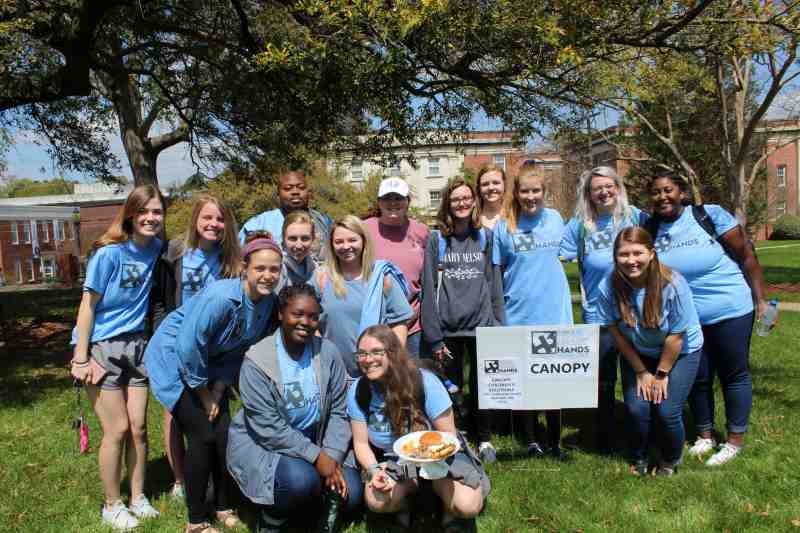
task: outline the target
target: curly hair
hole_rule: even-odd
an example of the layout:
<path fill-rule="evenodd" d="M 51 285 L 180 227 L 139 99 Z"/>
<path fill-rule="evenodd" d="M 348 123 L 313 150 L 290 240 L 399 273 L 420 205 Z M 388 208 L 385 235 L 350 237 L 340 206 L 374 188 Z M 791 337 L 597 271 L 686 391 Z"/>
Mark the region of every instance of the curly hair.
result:
<path fill-rule="evenodd" d="M 385 374 L 376 385 L 383 390 L 385 401 L 385 413 L 395 434 L 401 435 L 411 431 L 427 429 L 427 419 L 424 409 L 424 405 L 419 405 L 415 393 L 422 385 L 420 371 L 396 335 L 389 326 L 380 324 L 367 327 L 357 340 L 357 347 L 363 338 L 370 337 L 381 343 L 386 352 L 389 364 Z"/>
<path fill-rule="evenodd" d="M 282 312 L 284 312 L 290 301 L 299 296 L 307 296 L 315 300 L 320 308 L 320 312 L 322 311 L 321 300 L 314 288 L 310 285 L 305 283 L 301 283 L 296 285 L 287 285 L 281 289 L 278 296 L 279 308 Z"/>

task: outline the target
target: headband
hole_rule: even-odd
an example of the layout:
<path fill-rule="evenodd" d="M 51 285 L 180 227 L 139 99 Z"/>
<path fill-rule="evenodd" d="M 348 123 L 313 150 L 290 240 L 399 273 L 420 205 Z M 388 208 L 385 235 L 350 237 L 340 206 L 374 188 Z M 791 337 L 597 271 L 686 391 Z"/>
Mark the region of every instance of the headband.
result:
<path fill-rule="evenodd" d="M 243 261 L 247 259 L 248 256 L 254 252 L 261 250 L 271 250 L 277 252 L 282 258 L 282 250 L 276 242 L 270 238 L 261 237 L 253 240 L 247 243 L 243 248 L 241 252 L 241 257 Z"/>

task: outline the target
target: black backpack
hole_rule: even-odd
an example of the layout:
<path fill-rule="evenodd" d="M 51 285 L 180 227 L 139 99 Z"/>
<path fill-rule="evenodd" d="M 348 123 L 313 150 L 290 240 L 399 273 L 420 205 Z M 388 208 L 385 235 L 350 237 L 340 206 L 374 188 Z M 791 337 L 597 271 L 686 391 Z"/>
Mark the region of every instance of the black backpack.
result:
<path fill-rule="evenodd" d="M 370 404 L 372 397 L 372 391 L 369 380 L 363 377 L 357 381 L 355 398 L 357 405 L 368 417 Z M 415 386 L 414 396 L 417 403 L 424 412 L 426 398 L 425 393 L 422 372 L 418 371 L 419 379 L 415 381 L 414 388 Z M 408 432 L 413 426 L 413 421 L 411 418 L 411 411 L 409 411 Z"/>

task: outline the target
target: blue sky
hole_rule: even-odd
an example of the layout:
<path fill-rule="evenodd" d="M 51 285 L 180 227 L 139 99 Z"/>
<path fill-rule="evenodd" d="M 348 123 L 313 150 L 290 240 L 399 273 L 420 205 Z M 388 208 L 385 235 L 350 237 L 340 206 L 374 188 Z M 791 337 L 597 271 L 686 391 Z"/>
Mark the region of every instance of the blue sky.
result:
<path fill-rule="evenodd" d="M 39 180 L 51 179 L 58 176 L 62 176 L 68 179 L 83 181 L 93 181 L 92 177 L 83 174 L 69 171 L 61 172 L 50 158 L 44 146 L 37 145 L 29 132 L 23 132 L 15 136 L 14 143 L 6 154 L 7 166 L 6 174 L 21 178 L 29 178 Z M 187 145 L 180 144 L 163 151 L 158 159 L 158 174 L 162 186 L 170 185 L 174 180 L 182 181 L 195 173 L 196 169 L 189 158 Z M 122 164 L 121 174 L 131 178 L 131 173 L 119 136 L 111 136 L 110 141 L 111 151 L 116 155 Z M 209 174 L 209 169 L 201 169 L 202 173 Z"/>

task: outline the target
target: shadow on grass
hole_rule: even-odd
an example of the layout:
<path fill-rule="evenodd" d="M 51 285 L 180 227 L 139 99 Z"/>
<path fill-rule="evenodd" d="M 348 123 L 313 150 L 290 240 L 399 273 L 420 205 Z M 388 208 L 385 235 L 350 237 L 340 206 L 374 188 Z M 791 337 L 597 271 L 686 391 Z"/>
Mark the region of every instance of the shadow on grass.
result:
<path fill-rule="evenodd" d="M 10 320 L 36 317 L 40 319 L 63 320 L 74 321 L 80 300 L 82 289 L 78 288 L 55 288 L 43 290 L 20 291 L 16 292 L 8 291 L 0 292 L 0 320 Z"/>
<path fill-rule="evenodd" d="M 55 353 L 29 350 L 3 350 L 0 365 L 0 403 L 5 407 L 25 407 L 51 394 L 55 391 L 62 391 L 72 386 L 72 380 L 65 365 L 69 358 L 69 351 Z"/>

